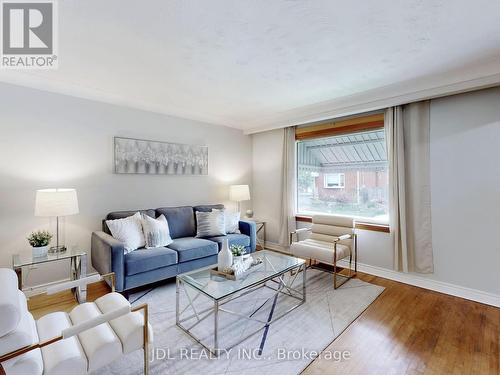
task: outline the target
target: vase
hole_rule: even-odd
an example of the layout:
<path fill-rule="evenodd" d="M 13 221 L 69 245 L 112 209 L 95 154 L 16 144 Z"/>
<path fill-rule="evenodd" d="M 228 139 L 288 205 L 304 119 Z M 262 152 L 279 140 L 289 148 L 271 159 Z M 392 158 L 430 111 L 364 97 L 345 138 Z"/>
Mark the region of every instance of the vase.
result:
<path fill-rule="evenodd" d="M 218 271 L 222 273 L 225 269 L 230 268 L 233 264 L 233 255 L 229 248 L 228 241 L 226 238 L 223 242 L 222 248 L 220 252 L 218 254 Z"/>
<path fill-rule="evenodd" d="M 32 256 L 35 257 L 43 257 L 47 256 L 49 246 L 48 245 L 46 246 L 36 247 L 32 247 Z"/>

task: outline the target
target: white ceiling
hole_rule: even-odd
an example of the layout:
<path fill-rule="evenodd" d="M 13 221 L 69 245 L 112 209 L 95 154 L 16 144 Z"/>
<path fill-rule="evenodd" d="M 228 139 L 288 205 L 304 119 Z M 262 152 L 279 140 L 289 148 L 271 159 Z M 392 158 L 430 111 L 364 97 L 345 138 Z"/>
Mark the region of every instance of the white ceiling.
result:
<path fill-rule="evenodd" d="M 0 77 L 2 81 L 224 125 L 250 131 L 320 118 L 359 105 L 418 92 L 424 92 L 460 82 L 487 79 L 500 82 L 500 0 L 379 0 L 362 1 L 318 0 L 176 0 L 125 1 L 121 0 L 59 0 L 59 69 L 54 71 L 1 71 Z"/>

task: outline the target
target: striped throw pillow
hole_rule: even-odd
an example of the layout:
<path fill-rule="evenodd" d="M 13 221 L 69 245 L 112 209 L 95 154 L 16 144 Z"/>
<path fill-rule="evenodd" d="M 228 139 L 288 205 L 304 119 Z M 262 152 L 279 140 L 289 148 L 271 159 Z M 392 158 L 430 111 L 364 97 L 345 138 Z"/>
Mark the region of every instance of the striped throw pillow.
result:
<path fill-rule="evenodd" d="M 156 219 L 153 218 L 147 215 L 142 215 L 142 226 L 146 245 L 144 246 L 148 249 L 167 246 L 173 242 L 173 241 L 170 235 L 168 223 L 164 215 L 162 214 Z"/>
<path fill-rule="evenodd" d="M 241 233 L 239 229 L 240 213 L 241 212 L 230 212 L 224 209 L 221 210 L 215 209 L 211 211 L 220 211 L 224 212 L 225 218 L 225 228 L 226 234 L 239 233 Z"/>
<path fill-rule="evenodd" d="M 213 210 L 210 212 L 205 212 L 197 211 L 196 214 L 197 228 L 197 232 L 196 237 L 210 237 L 217 236 L 226 235 L 225 226 L 225 220 L 224 211 Z"/>

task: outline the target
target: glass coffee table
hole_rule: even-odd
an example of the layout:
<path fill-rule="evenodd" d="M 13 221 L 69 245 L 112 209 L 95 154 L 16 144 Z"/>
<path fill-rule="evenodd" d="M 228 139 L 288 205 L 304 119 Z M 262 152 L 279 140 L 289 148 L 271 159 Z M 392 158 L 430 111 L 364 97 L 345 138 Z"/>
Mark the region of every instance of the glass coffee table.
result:
<path fill-rule="evenodd" d="M 263 262 L 252 267 L 238 280 L 229 280 L 222 276 L 212 274 L 211 270 L 214 266 L 178 275 L 176 281 L 176 325 L 216 356 L 223 350 L 227 351 L 259 332 L 303 304 L 306 300 L 306 269 L 304 260 L 287 255 L 267 250 L 250 254 L 254 259 L 259 258 Z M 224 316 L 251 321 L 255 327 L 247 333 L 245 328 L 237 332 L 238 327 L 225 330 L 237 337 L 236 341 L 227 346 L 220 345 L 221 326 L 224 322 Z M 248 311 L 238 308 L 244 304 L 242 297 L 253 293 L 253 305 Z M 284 304 L 284 310 L 279 312 L 277 307 L 278 303 Z M 269 309 L 271 313 L 265 312 L 265 317 L 259 317 L 265 309 Z M 205 327 L 195 332 L 202 323 Z M 233 309 L 228 308 L 227 304 L 234 305 Z M 182 305 L 181 296 L 185 301 Z"/>

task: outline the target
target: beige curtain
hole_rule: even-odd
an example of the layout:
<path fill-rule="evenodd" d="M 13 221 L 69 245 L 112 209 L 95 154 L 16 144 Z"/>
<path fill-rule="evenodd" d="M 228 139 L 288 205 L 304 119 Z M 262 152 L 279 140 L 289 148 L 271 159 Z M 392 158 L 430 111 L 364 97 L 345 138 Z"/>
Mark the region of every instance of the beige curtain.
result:
<path fill-rule="evenodd" d="M 280 242 L 280 246 L 289 247 L 289 234 L 296 229 L 295 213 L 296 201 L 295 190 L 296 184 L 295 180 L 296 176 L 296 168 L 295 151 L 296 147 L 295 136 L 295 127 L 283 128 L 282 176 L 281 181 L 282 201 L 281 199 Z"/>
<path fill-rule="evenodd" d="M 390 227 L 392 242 L 394 249 L 394 269 L 405 272 L 433 273 L 433 267 L 430 174 L 430 101 L 425 101 L 391 108 L 386 111 L 385 126 L 389 165 L 389 201 Z"/>

